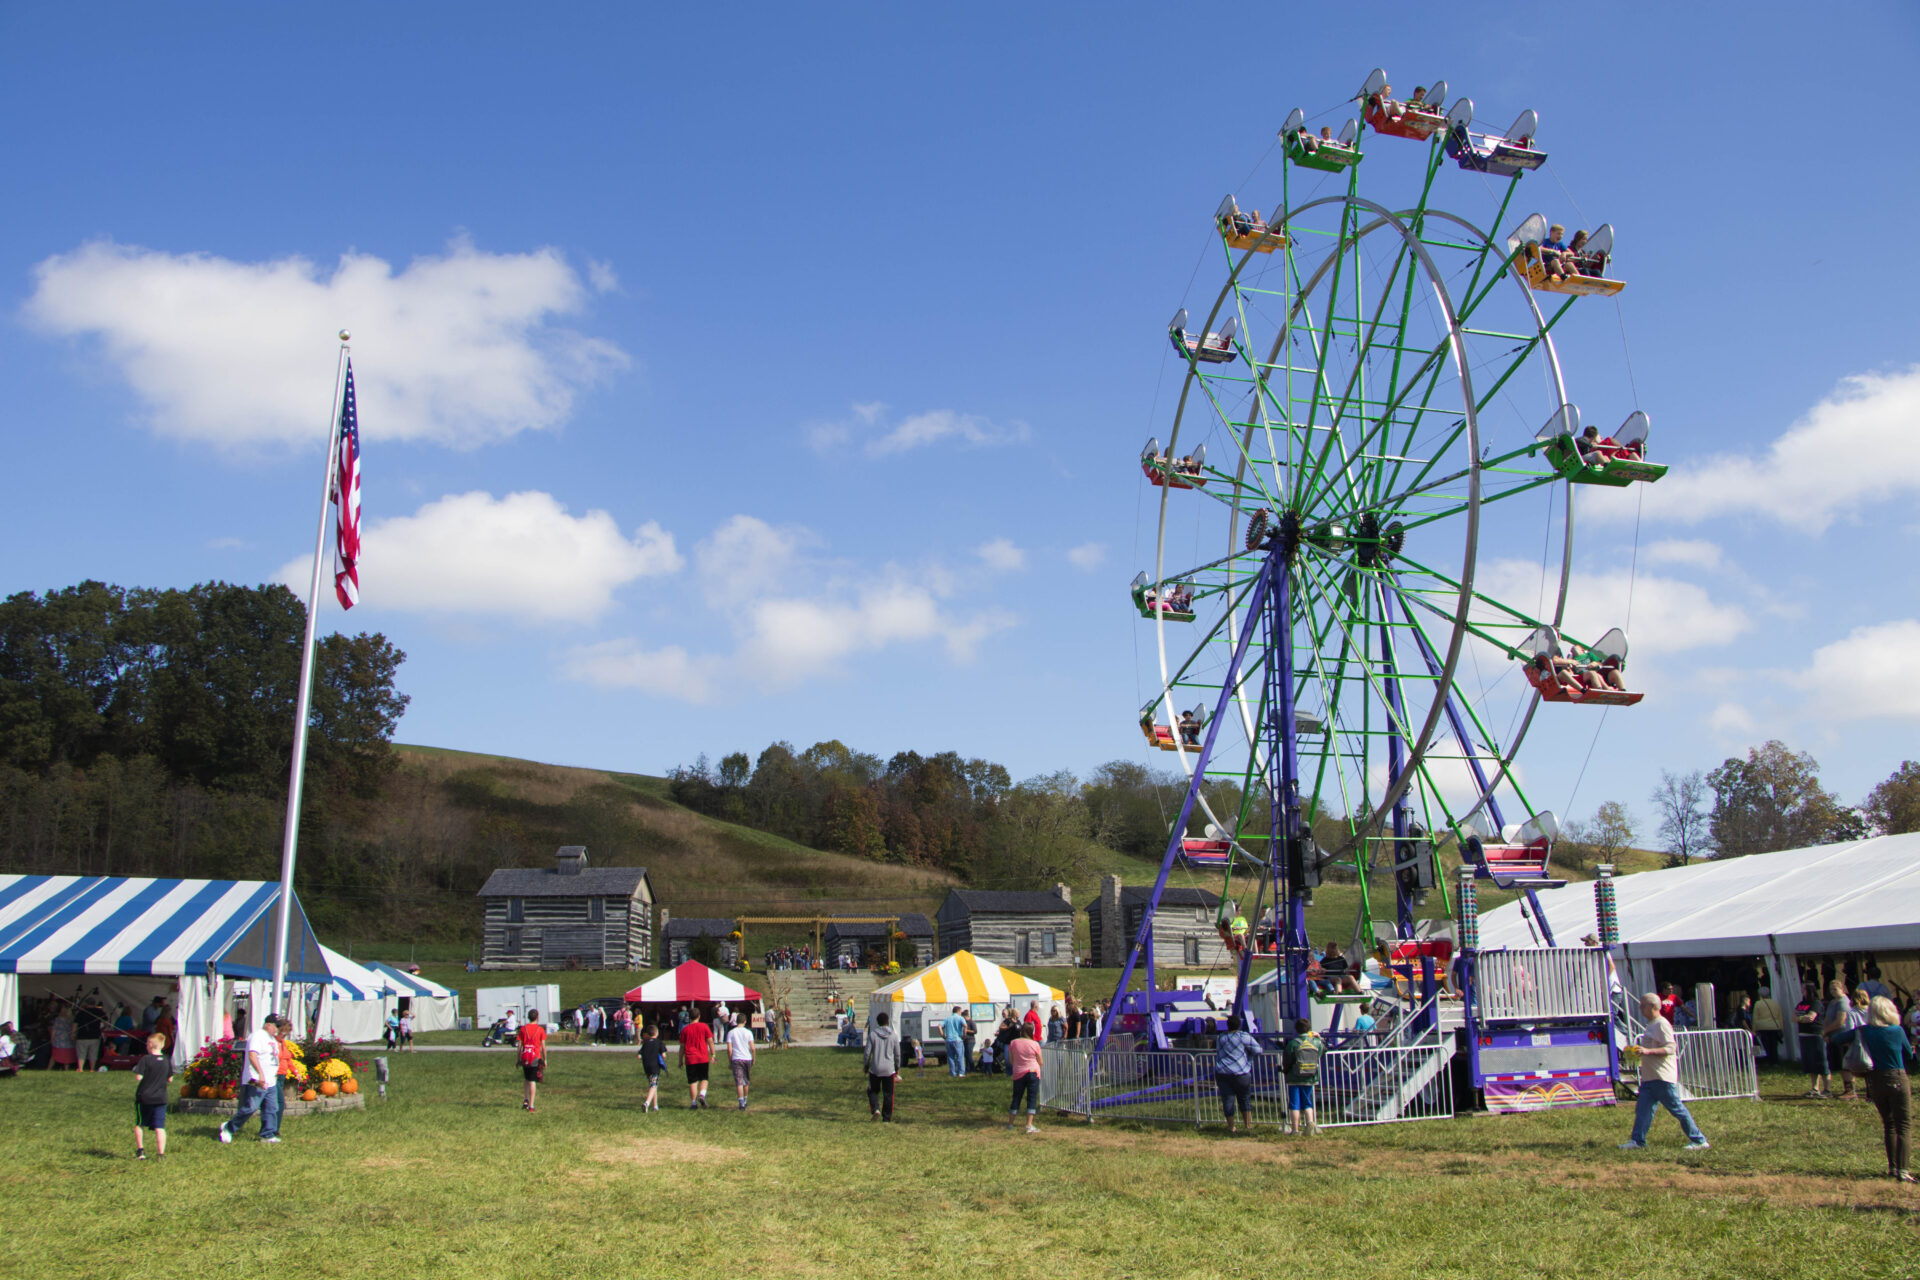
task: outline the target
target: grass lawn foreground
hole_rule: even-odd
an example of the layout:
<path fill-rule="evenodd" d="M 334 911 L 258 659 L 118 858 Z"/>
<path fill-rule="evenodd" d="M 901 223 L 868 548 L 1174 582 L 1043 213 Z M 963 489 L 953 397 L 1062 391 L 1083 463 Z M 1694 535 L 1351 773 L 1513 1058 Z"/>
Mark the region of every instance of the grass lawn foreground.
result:
<path fill-rule="evenodd" d="M 858 1055 L 829 1049 L 763 1055 L 751 1111 L 735 1111 L 730 1081 L 714 1080 L 711 1110 L 692 1114 L 673 1059 L 658 1115 L 641 1111 L 644 1080 L 628 1052 L 556 1051 L 534 1115 L 519 1109 L 519 1072 L 507 1051 L 394 1054 L 390 1099 L 354 1112 L 287 1120 L 281 1147 L 217 1144 L 211 1117 L 172 1116 L 167 1159 L 132 1160 L 130 1078 L 34 1073 L 0 1082 L 0 1252 L 24 1273 L 50 1265 L 154 1277 L 285 1274 L 463 1277 L 572 1275 L 685 1276 L 702 1269 L 759 1277 L 1247 1277 L 1303 1268 L 1343 1277 L 1852 1277 L 1913 1276 L 1920 1267 L 1920 1195 L 1881 1176 L 1878 1123 L 1870 1104 L 1790 1102 L 1797 1078 L 1765 1076 L 1766 1101 L 1700 1104 L 1711 1152 L 1683 1155 L 1677 1125 L 1663 1115 L 1647 1153 L 1618 1152 L 1632 1114 L 1626 1107 L 1333 1130 L 1309 1140 L 1043 1117 L 1038 1137 L 1004 1130 L 1005 1079 L 908 1072 L 900 1088 L 900 1124 L 868 1122 Z"/>

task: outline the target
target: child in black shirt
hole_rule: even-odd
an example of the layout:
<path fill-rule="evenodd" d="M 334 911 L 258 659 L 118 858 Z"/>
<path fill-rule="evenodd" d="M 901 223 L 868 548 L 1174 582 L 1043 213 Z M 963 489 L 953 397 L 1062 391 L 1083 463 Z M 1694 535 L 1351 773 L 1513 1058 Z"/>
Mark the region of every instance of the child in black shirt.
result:
<path fill-rule="evenodd" d="M 154 1034 L 147 1038 L 147 1052 L 132 1069 L 137 1082 L 135 1133 L 136 1159 L 146 1159 L 143 1129 L 154 1130 L 157 1156 L 165 1156 L 167 1093 L 172 1073 L 170 1062 L 161 1053 L 166 1043 L 164 1035 Z"/>
<path fill-rule="evenodd" d="M 648 1081 L 648 1088 L 643 1111 L 658 1111 L 658 1081 L 665 1068 L 665 1047 L 660 1038 L 657 1026 L 650 1024 L 645 1027 L 643 1039 L 637 1054 L 641 1061 Z"/>

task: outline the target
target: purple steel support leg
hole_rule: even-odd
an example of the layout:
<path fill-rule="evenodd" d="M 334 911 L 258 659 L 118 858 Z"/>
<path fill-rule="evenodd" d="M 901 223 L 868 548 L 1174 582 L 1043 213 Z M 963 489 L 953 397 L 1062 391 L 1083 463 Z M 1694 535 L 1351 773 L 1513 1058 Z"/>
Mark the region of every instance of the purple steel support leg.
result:
<path fill-rule="evenodd" d="M 1204 739 L 1198 751 L 1189 788 L 1171 832 L 1167 850 L 1113 998 L 1103 1021 L 1088 1065 L 1091 1073 L 1117 1019 L 1132 977 L 1143 952 L 1148 956 L 1150 981 L 1145 993 L 1149 1027 L 1156 1047 L 1167 1048 L 1157 1017 L 1153 1016 L 1152 957 L 1151 939 L 1155 915 L 1172 867 L 1181 850 L 1183 840 L 1221 724 L 1235 694 L 1245 656 L 1256 627 L 1250 624 L 1244 627 L 1224 677 L 1220 700 L 1208 722 Z M 1247 615 L 1251 621 L 1269 599 L 1276 555 L 1270 555 L 1249 597 Z"/>
<path fill-rule="evenodd" d="M 1304 917 L 1306 885 L 1294 881 L 1292 871 L 1303 870 L 1313 851 L 1301 843 L 1305 836 L 1300 803 L 1294 693 L 1294 668 L 1290 610 L 1290 547 L 1277 551 L 1268 564 L 1273 586 L 1267 599 L 1266 624 L 1269 654 L 1267 731 L 1269 792 L 1273 798 L 1268 847 L 1273 883 L 1286 885 L 1284 913 L 1278 923 L 1276 944 L 1285 977 L 1284 998 L 1276 1000 L 1277 1009 L 1288 1025 L 1278 1030 L 1290 1033 L 1293 1020 L 1309 1016 L 1310 988 L 1308 976 L 1310 953 Z M 1278 777 L 1273 775 L 1277 757 Z M 1281 905 L 1276 888 L 1276 906 Z"/>

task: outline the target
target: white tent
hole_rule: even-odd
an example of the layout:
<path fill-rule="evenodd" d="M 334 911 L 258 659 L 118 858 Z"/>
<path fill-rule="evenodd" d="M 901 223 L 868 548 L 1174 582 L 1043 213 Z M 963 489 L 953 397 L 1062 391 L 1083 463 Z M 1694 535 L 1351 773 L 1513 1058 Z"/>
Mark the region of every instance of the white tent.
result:
<path fill-rule="evenodd" d="M 1064 992 L 961 950 L 928 967 L 876 989 L 869 998 L 869 1023 L 878 1012 L 889 1012 L 891 1024 L 903 1035 L 912 1035 L 936 1049 L 942 1037 L 935 1027 L 956 1004 L 972 1013 L 979 1043 L 991 1039 L 1003 1010 L 1010 1005 L 1023 1012 L 1039 1003 L 1044 1023 L 1053 1002 L 1064 1001 Z"/>
<path fill-rule="evenodd" d="M 442 985 L 382 962 L 372 961 L 368 967 L 387 981 L 389 992 L 384 1006 L 390 1011 L 397 1011 L 399 999 L 407 998 L 415 1032 L 452 1030 L 457 1028 L 459 991 Z"/>
<path fill-rule="evenodd" d="M 344 1041 L 364 1043 L 380 1039 L 392 988 L 385 974 L 366 967 L 323 945 L 321 950 L 333 979 L 322 988 L 316 1024 L 319 1035 L 334 1035 Z"/>
<path fill-rule="evenodd" d="M 1920 832 L 1726 859 L 1620 877 L 1615 882 L 1622 943 L 1618 953 L 1627 964 L 1631 987 L 1642 992 L 1654 988 L 1653 962 L 1666 957 L 1763 957 L 1776 999 L 1789 1010 L 1800 994 L 1798 958 L 1863 953 L 1905 958 L 1920 950 Z M 1588 885 L 1576 884 L 1539 896 L 1558 944 L 1570 945 L 1595 929 L 1594 898 Z M 1487 913 L 1480 924 L 1482 949 L 1536 947 L 1535 929 L 1514 902 Z M 1788 1035 L 1785 1046 L 1791 1055 L 1798 1048 Z"/>

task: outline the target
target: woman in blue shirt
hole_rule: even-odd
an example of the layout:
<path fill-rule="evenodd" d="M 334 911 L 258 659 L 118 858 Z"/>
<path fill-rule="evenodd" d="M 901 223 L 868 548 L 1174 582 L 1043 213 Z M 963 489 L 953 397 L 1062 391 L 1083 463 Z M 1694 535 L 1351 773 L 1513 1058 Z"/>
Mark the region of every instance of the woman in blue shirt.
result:
<path fill-rule="evenodd" d="M 1866 1074 L 1868 1093 L 1881 1115 L 1889 1175 L 1897 1180 L 1910 1183 L 1915 1179 L 1908 1169 L 1911 1122 L 1911 1101 L 1908 1071 L 1916 1065 L 1916 1057 L 1900 1026 L 1898 1011 L 1890 999 L 1882 995 L 1870 1001 L 1868 1023 L 1856 1033 L 1874 1065 Z"/>

